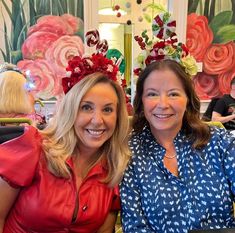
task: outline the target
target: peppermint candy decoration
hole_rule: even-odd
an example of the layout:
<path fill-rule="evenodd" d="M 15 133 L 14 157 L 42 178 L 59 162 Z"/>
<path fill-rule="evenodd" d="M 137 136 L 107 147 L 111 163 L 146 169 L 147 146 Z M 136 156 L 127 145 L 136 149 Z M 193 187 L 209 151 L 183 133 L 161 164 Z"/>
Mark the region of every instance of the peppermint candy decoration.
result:
<path fill-rule="evenodd" d="M 103 39 L 104 40 L 99 41 L 96 46 L 96 49 L 98 53 L 102 53 L 104 55 L 107 53 L 108 49 L 108 44 L 107 40 Z"/>
<path fill-rule="evenodd" d="M 175 34 L 176 25 L 176 21 L 171 18 L 171 15 L 167 12 L 163 13 L 161 13 L 154 18 L 153 20 L 152 27 L 153 35 L 160 39 L 166 39 L 170 37 L 170 38 L 174 36 Z"/>
<path fill-rule="evenodd" d="M 100 40 L 100 36 L 98 30 L 95 29 L 95 30 L 88 31 L 85 36 L 86 42 L 89 47 L 92 47 L 96 45 Z"/>
<path fill-rule="evenodd" d="M 104 39 L 100 40 L 100 38 L 99 33 L 97 29 L 89 31 L 88 31 L 85 36 L 87 45 L 90 47 L 92 47 L 96 45 L 96 48 L 97 54 L 100 53 L 104 55 L 106 55 L 106 54 L 108 50 L 108 44 L 107 40 Z"/>

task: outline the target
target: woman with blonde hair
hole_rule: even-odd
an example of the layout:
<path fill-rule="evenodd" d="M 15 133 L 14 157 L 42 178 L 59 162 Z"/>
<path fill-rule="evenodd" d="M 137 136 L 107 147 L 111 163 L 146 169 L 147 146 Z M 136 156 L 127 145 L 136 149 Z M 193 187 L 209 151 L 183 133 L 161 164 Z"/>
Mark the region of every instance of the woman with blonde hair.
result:
<path fill-rule="evenodd" d="M 26 83 L 26 79 L 24 75 L 22 73 L 12 70 L 8 70 L 10 71 L 5 71 L 0 73 L 0 100 L 1 98 L 0 105 L 0 114 L 9 114 L 9 116 L 14 116 L 20 114 L 28 114 L 32 112 L 32 107 L 27 90 L 25 88 Z"/>
<path fill-rule="evenodd" d="M 59 105 L 57 110 L 46 129 L 39 131 L 32 127 L 26 127 L 22 136 L 0 145 L 0 196 L 1 201 L 0 210 L 0 233 L 21 232 L 39 232 L 64 233 L 68 232 L 99 233 L 112 233 L 114 230 L 117 212 L 120 208 L 120 202 L 118 186 L 129 158 L 128 137 L 128 117 L 124 92 L 117 82 L 117 66 L 100 54 L 89 58 L 89 67 L 86 58 L 76 57 L 69 62 L 69 66 L 72 70 L 71 76 L 63 79 L 63 88 L 66 93 Z M 98 60 L 100 65 L 96 66 Z"/>
<path fill-rule="evenodd" d="M 34 105 L 35 100 L 33 96 L 29 87 L 29 83 L 26 78 L 24 74 L 14 65 L 5 63 L 0 70 L 0 118 L 24 118 L 26 121 L 35 126 L 44 122 L 43 118 L 35 112 Z M 6 123 L 1 123 L 1 125 L 6 125 Z"/>

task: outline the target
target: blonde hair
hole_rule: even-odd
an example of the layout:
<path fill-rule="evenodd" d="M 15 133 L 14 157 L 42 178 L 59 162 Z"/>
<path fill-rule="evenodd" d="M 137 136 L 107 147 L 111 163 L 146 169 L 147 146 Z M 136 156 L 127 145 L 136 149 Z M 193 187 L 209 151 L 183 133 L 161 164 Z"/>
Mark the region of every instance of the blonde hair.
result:
<path fill-rule="evenodd" d="M 111 186 L 116 185 L 121 179 L 130 155 L 128 144 L 128 132 L 129 126 L 125 98 L 122 88 L 116 83 L 107 78 L 105 75 L 98 73 L 94 73 L 86 77 L 74 86 L 64 97 L 59 105 L 56 113 L 54 117 L 50 122 L 47 128 L 40 132 L 43 134 L 43 148 L 45 152 L 48 163 L 48 169 L 55 175 L 59 177 L 70 178 L 70 172 L 66 164 L 66 160 L 72 155 L 78 142 L 75 132 L 74 125 L 82 98 L 92 87 L 101 82 L 108 83 L 113 87 L 118 97 L 117 118 L 116 127 L 113 134 L 109 140 L 104 143 L 99 152 L 102 156 L 98 159 L 104 159 L 107 161 L 108 173 L 103 182 L 107 183 Z"/>
<path fill-rule="evenodd" d="M 26 79 L 23 74 L 20 73 L 16 71 L 5 71 L 1 73 L 0 74 L 0 113 L 15 113 L 17 114 L 22 113 L 26 114 L 31 113 L 32 109 L 32 107 L 29 100 L 28 94 L 25 88 Z"/>

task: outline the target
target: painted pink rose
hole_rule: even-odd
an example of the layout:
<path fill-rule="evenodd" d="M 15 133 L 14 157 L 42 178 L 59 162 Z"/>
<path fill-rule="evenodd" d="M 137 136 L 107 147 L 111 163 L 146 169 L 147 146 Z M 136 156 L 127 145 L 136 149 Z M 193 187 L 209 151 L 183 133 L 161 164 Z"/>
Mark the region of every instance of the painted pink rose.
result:
<path fill-rule="evenodd" d="M 37 21 L 37 23 L 29 28 L 28 32 L 28 36 L 34 33 L 39 31 L 42 32 L 48 32 L 56 34 L 60 36 L 63 35 L 70 35 L 74 34 L 74 24 L 70 26 L 69 22 L 62 17 L 60 16 L 48 15 L 47 15 L 40 17 Z"/>
<path fill-rule="evenodd" d="M 218 87 L 218 83 L 217 76 L 207 75 L 206 73 L 202 72 L 201 72 L 194 76 L 193 80 L 195 87 L 196 92 L 199 98 L 202 99 L 210 99 L 221 95 L 220 91 Z"/>
<path fill-rule="evenodd" d="M 229 94 L 230 92 L 231 86 L 230 88 L 230 83 L 233 77 L 235 77 L 235 66 L 232 70 L 219 75 L 218 74 L 218 79 L 219 87 L 220 91 L 224 94 Z"/>
<path fill-rule="evenodd" d="M 60 37 L 56 34 L 48 32 L 36 32 L 34 33 L 28 37 L 27 37 L 22 46 L 22 54 L 24 59 L 32 59 L 32 60 L 40 58 L 44 58 L 45 53 L 47 49 L 51 46 L 51 44 L 59 38 Z"/>
<path fill-rule="evenodd" d="M 74 34 L 80 30 L 83 29 L 84 25 L 83 21 L 78 17 L 76 17 L 70 14 L 64 14 L 61 16 L 64 21 L 66 21 L 69 26 L 70 24 L 71 29 L 72 27 L 73 33 Z"/>
<path fill-rule="evenodd" d="M 235 43 L 231 42 L 229 42 L 225 44 L 212 44 L 208 49 L 205 55 L 203 63 L 203 70 L 208 74 L 221 74 L 226 72 L 234 68 L 235 64 Z"/>
<path fill-rule="evenodd" d="M 17 63 L 17 66 L 24 71 L 30 70 L 30 76 L 34 83 L 36 87 L 34 91 L 36 95 L 37 98 L 41 98 L 45 100 L 46 100 L 58 95 L 60 95 L 63 93 L 59 93 L 60 87 L 61 89 L 61 84 L 55 73 L 51 67 L 51 65 L 45 60 L 41 59 L 40 59 L 33 60 L 22 60 Z"/>
<path fill-rule="evenodd" d="M 68 60 L 69 60 L 75 56 L 84 54 L 84 45 L 82 39 L 78 36 L 69 36 L 65 35 L 67 36 L 62 36 L 51 45 L 48 49 L 45 54 L 45 58 L 50 64 L 52 68 L 56 73 L 58 77 L 64 77 L 66 74 L 66 68 L 68 64 Z"/>
<path fill-rule="evenodd" d="M 198 61 L 202 61 L 205 55 L 207 49 L 211 44 L 213 40 L 213 33 L 208 24 L 208 20 L 205 16 L 197 15 L 196 13 L 192 13 L 188 15 L 187 20 L 187 26 L 186 41 L 186 45 L 188 48 L 192 56 Z"/>

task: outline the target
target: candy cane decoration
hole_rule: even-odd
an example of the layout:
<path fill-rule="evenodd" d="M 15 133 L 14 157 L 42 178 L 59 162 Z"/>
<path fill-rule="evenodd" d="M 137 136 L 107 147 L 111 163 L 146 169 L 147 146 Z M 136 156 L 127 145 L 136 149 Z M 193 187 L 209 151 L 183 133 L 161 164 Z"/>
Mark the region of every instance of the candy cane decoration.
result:
<path fill-rule="evenodd" d="M 104 56 L 107 52 L 108 48 L 108 44 L 107 40 L 103 39 L 104 40 L 99 41 L 96 46 L 97 53 L 102 53 Z"/>
<path fill-rule="evenodd" d="M 107 40 L 103 39 L 104 40 L 100 40 L 100 36 L 98 30 L 95 29 L 95 30 L 88 31 L 85 36 L 87 45 L 90 47 L 92 47 L 96 45 L 96 48 L 97 54 L 100 53 L 104 55 L 106 55 L 106 54 L 108 50 L 108 44 Z"/>
<path fill-rule="evenodd" d="M 95 29 L 95 30 L 88 31 L 85 36 L 86 42 L 89 47 L 92 47 L 96 45 L 100 40 L 100 38 L 98 30 Z"/>

